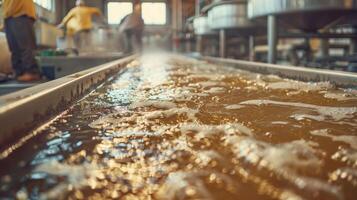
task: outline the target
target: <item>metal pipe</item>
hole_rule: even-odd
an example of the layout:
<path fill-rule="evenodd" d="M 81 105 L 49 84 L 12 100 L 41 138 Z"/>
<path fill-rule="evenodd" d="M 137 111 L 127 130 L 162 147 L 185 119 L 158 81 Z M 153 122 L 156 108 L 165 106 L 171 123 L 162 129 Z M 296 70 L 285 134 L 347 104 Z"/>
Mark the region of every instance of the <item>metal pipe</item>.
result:
<path fill-rule="evenodd" d="M 190 53 L 191 51 L 191 38 L 186 38 L 185 41 L 185 51 L 186 53 Z"/>
<path fill-rule="evenodd" d="M 224 29 L 222 29 L 220 30 L 219 39 L 219 54 L 221 58 L 225 58 L 226 56 L 226 34 Z"/>
<path fill-rule="evenodd" d="M 268 57 L 268 63 L 275 64 L 276 62 L 277 52 L 278 30 L 277 24 L 277 20 L 276 16 L 272 15 L 269 15 L 268 18 Z"/>
<path fill-rule="evenodd" d="M 201 10 L 200 5 L 200 0 L 195 0 L 195 15 L 198 16 L 200 15 L 200 8 Z"/>
<path fill-rule="evenodd" d="M 351 40 L 350 53 L 350 54 L 354 55 L 352 54 L 357 54 L 357 36 L 356 38 L 352 38 Z M 357 35 L 357 26 L 353 26 L 355 27 L 352 27 L 352 33 L 356 35 Z"/>
<path fill-rule="evenodd" d="M 255 46 L 255 40 L 254 36 L 250 35 L 252 36 L 249 36 L 249 59 L 250 61 L 254 61 L 255 59 L 255 48 L 254 50 Z"/>
<path fill-rule="evenodd" d="M 179 27 L 177 27 L 180 32 L 182 32 L 183 26 L 183 4 L 182 0 L 178 0 L 177 3 L 177 26 Z"/>
<path fill-rule="evenodd" d="M 196 51 L 200 53 L 202 53 L 202 36 L 201 35 L 197 35 L 196 38 Z"/>
<path fill-rule="evenodd" d="M 351 40 L 351 46 L 350 53 L 353 54 L 357 54 L 357 38 L 355 38 Z"/>
<path fill-rule="evenodd" d="M 355 33 L 350 34 L 348 33 L 299 33 L 285 32 L 281 32 L 277 34 L 279 38 L 319 38 L 323 39 L 336 38 L 357 38 L 357 34 Z"/>
<path fill-rule="evenodd" d="M 329 40 L 327 39 L 322 39 L 321 42 L 321 47 L 320 45 L 321 50 L 321 54 L 323 58 L 327 58 L 329 55 Z"/>
<path fill-rule="evenodd" d="M 178 27 L 177 18 L 177 0 L 172 0 L 172 7 L 171 11 L 172 13 L 171 24 L 173 32 L 172 37 L 172 48 L 174 52 L 177 52 L 177 48 L 176 45 L 175 40 L 177 37 L 178 36 L 177 31 Z"/>

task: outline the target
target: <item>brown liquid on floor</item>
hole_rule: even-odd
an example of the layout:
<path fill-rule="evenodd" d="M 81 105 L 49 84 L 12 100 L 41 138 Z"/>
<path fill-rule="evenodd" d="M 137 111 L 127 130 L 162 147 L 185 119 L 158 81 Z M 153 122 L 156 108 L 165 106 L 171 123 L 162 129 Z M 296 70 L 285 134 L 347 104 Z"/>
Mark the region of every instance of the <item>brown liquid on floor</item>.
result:
<path fill-rule="evenodd" d="M 104 84 L 47 125 L 38 130 L 38 134 L 12 153 L 2 152 L 0 163 L 0 197 L 15 199 L 201 199 L 337 199 L 357 199 L 357 91 L 336 89 L 327 83 L 312 84 L 282 79 L 274 76 L 265 76 L 170 55 L 144 56 L 140 62 L 132 62 L 126 71 Z"/>

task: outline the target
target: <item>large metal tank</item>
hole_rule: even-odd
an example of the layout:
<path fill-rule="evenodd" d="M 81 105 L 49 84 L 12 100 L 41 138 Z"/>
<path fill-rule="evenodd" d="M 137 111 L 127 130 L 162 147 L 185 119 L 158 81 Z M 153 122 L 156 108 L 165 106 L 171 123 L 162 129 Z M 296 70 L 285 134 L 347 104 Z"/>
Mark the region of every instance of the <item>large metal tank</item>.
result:
<path fill-rule="evenodd" d="M 210 28 L 217 30 L 224 29 L 240 29 L 251 28 L 255 25 L 248 19 L 247 6 L 247 0 L 217 0 L 219 1 L 214 1 L 211 5 L 206 8 L 208 11 L 208 21 Z"/>
<path fill-rule="evenodd" d="M 285 24 L 295 28 L 298 28 L 303 30 L 312 31 L 322 28 L 333 22 L 340 19 L 342 17 L 351 18 L 351 15 L 357 15 L 357 0 L 249 0 L 248 7 L 248 16 L 253 19 L 263 17 L 270 15 L 280 16 L 279 20 L 286 22 Z"/>
<path fill-rule="evenodd" d="M 216 34 L 210 27 L 208 23 L 208 17 L 206 16 L 198 16 L 200 17 L 195 17 L 193 21 L 194 31 L 195 34 L 198 35 L 211 35 Z"/>

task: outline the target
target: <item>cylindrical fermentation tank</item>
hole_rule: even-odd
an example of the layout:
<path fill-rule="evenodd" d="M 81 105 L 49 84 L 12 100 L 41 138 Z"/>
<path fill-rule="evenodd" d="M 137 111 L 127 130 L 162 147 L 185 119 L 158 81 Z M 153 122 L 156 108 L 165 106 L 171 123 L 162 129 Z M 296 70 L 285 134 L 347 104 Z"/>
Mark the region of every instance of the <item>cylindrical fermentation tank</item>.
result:
<path fill-rule="evenodd" d="M 195 34 L 198 35 L 212 35 L 216 34 L 211 28 L 208 22 L 208 17 L 206 16 L 197 16 L 199 17 L 195 17 L 193 21 L 194 31 Z"/>
<path fill-rule="evenodd" d="M 357 0 L 249 0 L 248 7 L 248 13 L 249 17 L 253 19 L 273 15 L 280 17 L 279 20 L 286 22 L 285 24 L 292 27 L 304 30 L 310 31 L 316 30 L 322 28 L 331 23 L 341 19 L 341 17 L 346 17 L 347 15 L 349 19 L 351 15 L 356 16 L 357 14 Z"/>
<path fill-rule="evenodd" d="M 229 1 L 217 0 L 219 1 L 214 1 L 211 5 L 206 8 L 208 11 L 208 21 L 210 28 L 215 30 L 226 29 L 240 29 L 251 28 L 255 25 L 248 19 L 247 8 L 247 0 L 227 0 Z"/>

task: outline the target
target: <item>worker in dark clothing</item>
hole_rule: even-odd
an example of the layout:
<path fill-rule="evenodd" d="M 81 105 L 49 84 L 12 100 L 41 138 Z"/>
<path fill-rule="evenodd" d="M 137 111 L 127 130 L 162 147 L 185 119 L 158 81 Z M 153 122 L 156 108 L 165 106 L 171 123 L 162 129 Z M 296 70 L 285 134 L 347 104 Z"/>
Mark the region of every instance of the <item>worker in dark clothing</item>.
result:
<path fill-rule="evenodd" d="M 120 29 L 123 34 L 124 34 L 125 38 L 125 52 L 127 53 L 131 53 L 134 51 L 139 52 L 137 51 L 141 51 L 142 47 L 142 38 L 144 26 L 144 22 L 141 16 L 141 5 L 137 3 L 134 7 L 134 12 L 128 15 L 124 18 L 120 24 Z"/>
<path fill-rule="evenodd" d="M 35 6 L 33 0 L 4 0 L 3 3 L 4 25 L 6 36 L 8 43 L 12 56 L 12 65 L 15 72 L 18 81 L 28 82 L 31 81 L 36 81 L 40 79 L 39 69 L 35 59 L 36 39 L 35 40 L 34 24 L 36 17 Z"/>

